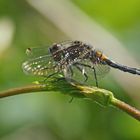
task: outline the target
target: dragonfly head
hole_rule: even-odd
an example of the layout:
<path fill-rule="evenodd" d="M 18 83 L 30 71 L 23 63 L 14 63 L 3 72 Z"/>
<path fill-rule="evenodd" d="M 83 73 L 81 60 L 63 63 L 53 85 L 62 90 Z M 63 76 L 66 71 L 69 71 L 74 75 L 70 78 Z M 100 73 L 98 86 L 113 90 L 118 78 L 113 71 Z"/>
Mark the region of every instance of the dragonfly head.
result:
<path fill-rule="evenodd" d="M 61 48 L 62 48 L 61 44 L 53 44 L 49 49 L 50 53 L 51 53 L 54 60 L 58 62 L 61 60 L 62 53 Z"/>
<path fill-rule="evenodd" d="M 61 49 L 61 45 L 60 44 L 56 44 L 56 43 L 52 45 L 49 49 L 50 53 L 53 54 L 54 54 Z"/>

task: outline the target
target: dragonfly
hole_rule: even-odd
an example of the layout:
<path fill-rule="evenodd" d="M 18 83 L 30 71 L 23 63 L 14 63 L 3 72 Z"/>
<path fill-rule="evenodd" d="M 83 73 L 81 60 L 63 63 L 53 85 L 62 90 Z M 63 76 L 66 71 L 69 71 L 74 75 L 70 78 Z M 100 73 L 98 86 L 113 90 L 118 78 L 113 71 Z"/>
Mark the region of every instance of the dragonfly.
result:
<path fill-rule="evenodd" d="M 100 51 L 94 48 L 92 45 L 79 41 L 75 40 L 77 41 L 65 41 L 60 43 L 56 43 L 52 44 L 48 49 L 48 47 L 28 48 L 25 53 L 29 56 L 28 60 L 23 63 L 22 66 L 23 71 L 27 74 L 31 75 L 40 76 L 48 78 L 53 76 L 57 74 L 61 74 L 69 81 L 74 80 L 81 83 L 86 83 L 90 78 L 90 80 L 94 80 L 97 87 L 98 87 L 98 79 L 99 77 L 103 77 L 105 75 L 109 72 L 111 67 L 119 70 L 133 74 L 140 75 L 140 69 L 134 68 L 120 64 L 110 59 L 110 58 Z"/>

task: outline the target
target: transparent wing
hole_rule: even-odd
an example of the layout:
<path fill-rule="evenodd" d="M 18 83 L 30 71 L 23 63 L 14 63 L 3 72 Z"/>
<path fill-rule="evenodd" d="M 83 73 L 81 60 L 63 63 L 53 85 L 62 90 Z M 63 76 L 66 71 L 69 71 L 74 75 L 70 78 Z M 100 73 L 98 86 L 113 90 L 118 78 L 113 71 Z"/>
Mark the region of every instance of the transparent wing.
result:
<path fill-rule="evenodd" d="M 46 44 L 46 46 L 36 47 L 26 49 L 26 53 L 29 58 L 36 58 L 40 56 L 44 56 L 45 55 L 50 54 L 49 49 L 50 48 L 55 44 L 57 43 L 52 44 L 51 46 L 47 46 Z M 64 41 L 59 43 L 57 44 L 59 44 L 61 48 L 58 50 L 60 51 L 64 49 L 65 48 L 67 48 L 71 46 L 72 44 L 73 46 L 73 41 Z"/>
<path fill-rule="evenodd" d="M 29 59 L 38 58 L 36 57 L 44 56 L 49 54 L 49 53 L 48 49 L 49 51 L 48 46 L 44 46 L 42 47 L 38 47 L 30 48 L 26 49 L 26 53 Z"/>
<path fill-rule="evenodd" d="M 84 70 L 85 68 L 85 70 L 87 74 L 90 73 L 91 75 L 91 71 L 93 73 L 95 69 L 95 72 L 97 76 L 99 79 L 104 77 L 108 72 L 109 74 L 110 68 L 105 62 L 103 63 L 99 62 L 101 63 L 94 63 L 94 64 L 89 60 L 85 60 L 77 64 L 80 65 Z"/>
<path fill-rule="evenodd" d="M 43 76 L 48 76 L 59 71 L 59 70 L 58 66 L 59 67 L 53 59 L 51 55 L 47 46 L 43 46 L 45 47 L 29 48 L 26 50 L 27 57 L 28 55 L 28 60 L 26 61 L 22 64 L 22 68 L 25 73 L 30 75 Z M 60 43 L 62 47 L 62 49 L 67 46 L 67 47 L 71 45 L 72 41 L 68 41 Z M 65 58 L 61 60 L 62 62 L 65 61 Z"/>
<path fill-rule="evenodd" d="M 110 67 L 106 64 L 96 63 L 98 64 L 95 64 L 93 65 L 95 69 L 95 71 L 97 75 L 98 79 L 103 78 L 105 76 L 107 75 L 105 74 L 108 74 L 110 70 Z"/>
<path fill-rule="evenodd" d="M 58 72 L 58 67 L 52 59 L 50 55 L 44 55 L 46 56 L 41 56 L 37 58 L 31 59 L 30 59 L 26 61 L 22 64 L 23 71 L 27 74 L 39 76 L 48 76 L 53 74 L 57 72 Z"/>
<path fill-rule="evenodd" d="M 97 79 L 98 80 L 99 80 L 105 76 L 110 70 L 110 67 L 104 63 L 105 64 L 100 63 L 94 64 L 88 60 L 84 60 L 86 61 L 78 62 L 70 66 L 67 74 L 67 77 L 69 77 L 69 79 L 72 79 L 80 83 L 86 84 L 89 85 L 93 85 L 93 83 L 96 83 L 95 75 L 96 73 Z M 95 73 L 94 71 L 95 68 Z"/>
<path fill-rule="evenodd" d="M 64 47 L 61 49 L 68 48 L 73 45 L 74 45 L 74 41 L 68 40 L 58 43 L 62 46 Z"/>

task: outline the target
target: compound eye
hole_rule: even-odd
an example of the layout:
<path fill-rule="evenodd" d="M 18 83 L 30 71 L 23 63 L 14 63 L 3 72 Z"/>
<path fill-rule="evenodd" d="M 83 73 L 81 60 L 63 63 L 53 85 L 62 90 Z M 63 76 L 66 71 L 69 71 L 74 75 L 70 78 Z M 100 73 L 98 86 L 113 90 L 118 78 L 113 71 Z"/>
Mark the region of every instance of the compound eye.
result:
<path fill-rule="evenodd" d="M 60 44 L 53 44 L 52 47 L 49 48 L 50 52 L 53 53 L 58 52 L 56 51 L 60 50 L 61 46 Z"/>
<path fill-rule="evenodd" d="M 94 47 L 88 44 L 87 46 L 86 44 L 87 49 L 91 50 L 91 49 Z"/>
<path fill-rule="evenodd" d="M 74 41 L 75 44 L 80 44 L 82 42 L 75 40 L 77 41 Z"/>

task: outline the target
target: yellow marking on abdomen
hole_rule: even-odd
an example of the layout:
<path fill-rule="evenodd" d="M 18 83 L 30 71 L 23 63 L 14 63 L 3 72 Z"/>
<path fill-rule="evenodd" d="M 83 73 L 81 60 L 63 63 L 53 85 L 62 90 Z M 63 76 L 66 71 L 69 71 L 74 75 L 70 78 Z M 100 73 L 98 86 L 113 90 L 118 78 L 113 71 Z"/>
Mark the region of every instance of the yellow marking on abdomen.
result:
<path fill-rule="evenodd" d="M 109 58 L 106 56 L 101 52 L 99 51 L 96 51 L 96 56 L 102 60 L 107 60 Z"/>

